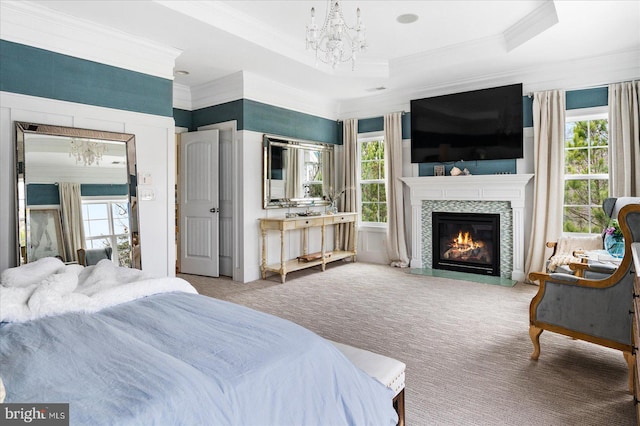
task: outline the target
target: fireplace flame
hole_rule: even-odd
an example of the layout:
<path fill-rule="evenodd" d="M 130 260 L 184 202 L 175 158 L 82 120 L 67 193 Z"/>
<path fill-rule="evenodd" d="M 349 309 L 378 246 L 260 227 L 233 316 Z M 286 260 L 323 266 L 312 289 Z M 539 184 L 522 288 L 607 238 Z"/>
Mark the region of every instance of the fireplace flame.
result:
<path fill-rule="evenodd" d="M 458 236 L 454 238 L 453 243 L 449 246 L 460 252 L 462 252 L 475 249 L 483 246 L 485 244 L 474 242 L 469 232 L 462 233 L 460 230 Z"/>

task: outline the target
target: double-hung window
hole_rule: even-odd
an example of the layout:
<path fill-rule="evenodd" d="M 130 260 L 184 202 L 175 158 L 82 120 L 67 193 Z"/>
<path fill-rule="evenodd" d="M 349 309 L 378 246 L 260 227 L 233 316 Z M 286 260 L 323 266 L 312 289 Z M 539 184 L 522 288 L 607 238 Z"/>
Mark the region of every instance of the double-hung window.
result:
<path fill-rule="evenodd" d="M 609 195 L 608 130 L 608 119 L 606 109 L 599 108 L 595 111 L 591 110 L 589 114 L 578 115 L 580 110 L 568 111 L 565 128 L 565 142 L 564 201 L 563 228 L 564 232 L 583 233 L 600 233 L 607 226 L 608 220 L 601 207 L 603 200 Z"/>
<path fill-rule="evenodd" d="M 131 246 L 129 224 L 129 204 L 126 198 L 124 199 L 83 199 L 82 204 L 82 210 L 85 234 L 85 244 L 87 249 L 92 249 L 108 247 L 112 247 L 112 260 L 121 266 L 131 266 Z"/>
<path fill-rule="evenodd" d="M 387 219 L 386 184 L 385 169 L 384 146 L 384 138 L 383 134 L 367 135 L 359 136 L 357 145 L 358 161 L 358 169 L 359 183 L 357 191 L 361 214 L 361 223 L 369 225 L 386 225 Z"/>

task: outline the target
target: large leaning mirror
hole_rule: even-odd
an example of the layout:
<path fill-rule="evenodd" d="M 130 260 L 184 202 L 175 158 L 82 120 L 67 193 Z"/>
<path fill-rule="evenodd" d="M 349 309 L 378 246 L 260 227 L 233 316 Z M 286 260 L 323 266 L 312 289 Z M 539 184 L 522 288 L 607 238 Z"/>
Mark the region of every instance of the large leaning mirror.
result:
<path fill-rule="evenodd" d="M 324 206 L 331 204 L 327 199 L 328 195 L 334 195 L 334 168 L 334 146 L 330 144 L 294 139 L 271 135 L 263 135 L 263 180 L 264 208 L 274 208 Z"/>
<path fill-rule="evenodd" d="M 89 258 L 98 259 L 103 252 L 120 266 L 141 268 L 139 224 L 137 201 L 135 138 L 132 134 L 109 132 L 23 122 L 16 122 L 17 230 L 17 256 L 19 266 L 45 257 L 54 256 L 68 263 L 75 263 L 84 255 L 89 265 Z"/>

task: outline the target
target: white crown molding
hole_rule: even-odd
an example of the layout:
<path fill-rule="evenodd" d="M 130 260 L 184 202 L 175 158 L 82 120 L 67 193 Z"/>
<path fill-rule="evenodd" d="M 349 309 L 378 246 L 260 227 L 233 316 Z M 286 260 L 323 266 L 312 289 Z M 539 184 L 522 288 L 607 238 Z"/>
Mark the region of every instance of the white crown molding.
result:
<path fill-rule="evenodd" d="M 288 86 L 279 82 L 267 79 L 252 73 L 244 72 L 244 98 L 283 108 L 333 120 L 337 119 L 339 104 L 337 101 L 319 97 L 315 94 Z"/>
<path fill-rule="evenodd" d="M 175 60 L 180 54 L 180 50 L 135 37 L 116 30 L 38 6 L 26 1 L 2 0 L 0 4 L 0 38 L 9 41 L 39 48 L 54 52 L 163 78 L 173 80 L 173 71 Z"/>
<path fill-rule="evenodd" d="M 195 110 L 211 106 L 218 105 L 243 98 L 243 72 L 239 71 L 219 79 L 199 85 L 195 86 L 191 88 L 191 110 Z"/>
<path fill-rule="evenodd" d="M 504 31 L 503 35 L 506 43 L 506 48 L 508 52 L 525 43 L 558 23 L 559 21 L 554 2 L 553 0 L 548 0 L 526 16 Z"/>
<path fill-rule="evenodd" d="M 173 107 L 176 108 L 186 110 L 192 110 L 192 102 L 191 91 L 189 87 L 185 85 L 177 84 L 174 80 L 173 85 Z"/>
<path fill-rule="evenodd" d="M 462 64 L 466 64 L 476 59 L 483 59 L 487 57 L 496 56 L 504 54 L 506 48 L 504 38 L 502 34 L 496 34 L 466 42 L 449 45 L 415 54 L 393 59 L 390 64 L 391 75 L 393 78 L 394 70 L 404 70 L 407 68 L 414 69 L 416 73 L 423 73 L 434 66 L 433 64 L 445 63 L 451 66 Z"/>
<path fill-rule="evenodd" d="M 174 107 L 189 110 L 194 110 L 222 104 L 244 98 L 270 105 L 305 113 L 333 120 L 337 118 L 338 102 L 327 99 L 322 99 L 312 93 L 297 89 L 246 71 L 241 71 L 211 82 L 196 86 L 191 89 L 189 94 L 184 92 L 190 89 L 185 86 L 176 87 L 174 83 Z"/>

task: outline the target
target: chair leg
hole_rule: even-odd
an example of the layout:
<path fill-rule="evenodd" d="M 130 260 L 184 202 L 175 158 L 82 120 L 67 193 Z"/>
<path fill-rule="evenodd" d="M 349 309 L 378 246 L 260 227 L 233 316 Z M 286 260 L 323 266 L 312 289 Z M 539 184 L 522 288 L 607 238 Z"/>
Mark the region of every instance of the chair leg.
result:
<path fill-rule="evenodd" d="M 405 390 L 403 389 L 393 400 L 393 405 L 398 415 L 398 421 L 397 426 L 405 426 L 405 413 L 404 394 Z"/>
<path fill-rule="evenodd" d="M 534 347 L 534 351 L 531 355 L 531 359 L 538 360 L 540 353 L 540 344 L 539 339 L 543 329 L 532 325 L 530 325 L 529 334 L 532 341 Z"/>
<path fill-rule="evenodd" d="M 629 371 L 628 375 L 628 379 L 629 393 L 633 394 L 634 386 L 634 374 L 635 356 L 631 352 L 623 351 L 623 355 L 628 365 Z"/>

